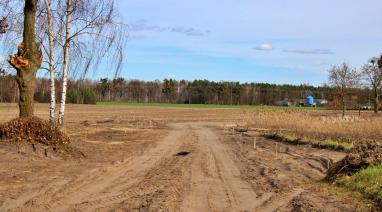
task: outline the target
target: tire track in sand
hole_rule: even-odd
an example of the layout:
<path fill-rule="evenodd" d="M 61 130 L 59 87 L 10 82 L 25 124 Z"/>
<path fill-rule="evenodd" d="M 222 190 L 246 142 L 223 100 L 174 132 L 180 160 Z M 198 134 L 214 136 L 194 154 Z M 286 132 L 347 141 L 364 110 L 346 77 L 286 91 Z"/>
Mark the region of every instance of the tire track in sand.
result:
<path fill-rule="evenodd" d="M 58 182 L 53 185 L 47 185 L 50 189 L 43 192 L 36 191 L 34 194 L 29 194 L 20 197 L 15 200 L 5 203 L 0 209 L 0 211 L 67 211 L 70 207 L 104 195 L 111 196 L 116 193 L 115 189 L 109 192 L 108 188 L 118 188 L 118 190 L 126 189 L 130 186 L 145 179 L 144 176 L 153 166 L 165 156 L 175 154 L 177 149 L 182 145 L 182 141 L 181 136 L 185 134 L 186 129 L 177 125 L 170 125 L 171 131 L 167 136 L 154 147 L 145 151 L 142 155 L 130 159 L 115 165 L 99 169 L 89 171 L 86 175 L 78 176 L 71 180 L 67 181 Z M 115 184 L 123 180 L 123 186 Z"/>
<path fill-rule="evenodd" d="M 253 211 L 262 203 L 255 199 L 257 196 L 250 185 L 240 177 L 240 170 L 236 167 L 233 154 L 219 140 L 215 132 L 207 126 L 199 125 L 194 125 L 193 129 L 198 137 L 197 152 L 191 168 L 192 172 L 191 181 L 189 185 L 187 194 L 184 198 L 182 206 L 182 211 Z"/>

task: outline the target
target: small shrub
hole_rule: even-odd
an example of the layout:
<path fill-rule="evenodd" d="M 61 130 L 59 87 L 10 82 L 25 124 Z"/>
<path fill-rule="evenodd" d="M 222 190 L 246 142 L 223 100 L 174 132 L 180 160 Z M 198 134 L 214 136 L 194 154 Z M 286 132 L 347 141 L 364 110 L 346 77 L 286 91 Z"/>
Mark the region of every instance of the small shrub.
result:
<path fill-rule="evenodd" d="M 83 104 L 96 104 L 96 95 L 94 91 L 90 89 L 83 89 L 81 92 L 83 99 Z"/>
<path fill-rule="evenodd" d="M 67 93 L 66 99 L 66 103 L 75 104 L 79 103 L 78 102 L 78 96 L 77 92 L 73 90 L 69 90 Z"/>
<path fill-rule="evenodd" d="M 67 93 L 66 103 L 77 104 L 96 104 L 96 95 L 94 91 L 90 89 L 82 89 L 80 90 L 69 90 Z"/>

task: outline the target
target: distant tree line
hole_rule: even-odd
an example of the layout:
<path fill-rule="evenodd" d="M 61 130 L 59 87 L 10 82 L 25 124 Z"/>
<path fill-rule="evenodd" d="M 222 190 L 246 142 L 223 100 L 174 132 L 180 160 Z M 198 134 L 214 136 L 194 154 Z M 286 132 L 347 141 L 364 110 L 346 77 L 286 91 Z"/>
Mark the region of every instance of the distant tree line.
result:
<path fill-rule="evenodd" d="M 280 101 L 284 100 L 297 102 L 306 99 L 307 95 L 312 95 L 317 99 L 325 99 L 331 102 L 332 107 L 341 108 L 341 104 L 342 100 L 341 95 L 335 87 L 326 86 L 296 85 L 282 85 L 263 83 L 216 82 L 205 80 L 196 80 L 192 81 L 168 79 L 161 81 L 157 80 L 153 81 L 129 80 L 122 78 L 111 79 L 103 78 L 98 81 L 88 80 L 68 80 L 67 103 L 86 104 L 93 104 L 99 101 L 117 101 L 147 103 L 167 103 L 190 104 L 207 104 L 230 105 L 273 105 Z M 14 76 L 2 73 L 0 77 L 0 102 L 16 102 L 18 99 L 17 85 Z M 367 88 L 355 88 L 348 90 L 346 99 L 354 105 L 359 104 L 369 104 L 371 91 Z M 41 78 L 37 78 L 34 99 L 38 102 L 49 102 L 50 97 L 49 88 L 50 83 L 49 79 Z M 57 93 L 58 99 L 61 93 Z M 57 81 L 57 85 L 61 84 Z"/>

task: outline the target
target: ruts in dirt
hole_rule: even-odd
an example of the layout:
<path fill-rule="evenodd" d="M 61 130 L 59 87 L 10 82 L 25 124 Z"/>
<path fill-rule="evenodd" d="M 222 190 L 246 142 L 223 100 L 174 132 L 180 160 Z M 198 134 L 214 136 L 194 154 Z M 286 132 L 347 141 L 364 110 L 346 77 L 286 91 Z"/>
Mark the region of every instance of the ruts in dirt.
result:
<path fill-rule="evenodd" d="M 180 123 L 169 125 L 169 133 L 155 144 L 144 150 L 142 154 L 131 156 L 110 165 L 88 170 L 70 179 L 61 179 L 45 185 L 32 192 L 28 192 L 13 199 L 4 202 L 0 206 L 0 211 L 313 211 L 353 211 L 350 206 L 333 197 L 329 197 L 316 193 L 304 188 L 304 183 L 318 181 L 323 178 L 328 162 L 338 160 L 344 155 L 327 150 L 319 150 L 306 147 L 291 146 L 283 144 L 277 144 L 277 151 L 275 151 L 276 142 L 258 137 L 257 149 L 255 151 L 251 142 L 253 137 L 241 138 L 224 131 L 221 124 L 207 123 Z"/>

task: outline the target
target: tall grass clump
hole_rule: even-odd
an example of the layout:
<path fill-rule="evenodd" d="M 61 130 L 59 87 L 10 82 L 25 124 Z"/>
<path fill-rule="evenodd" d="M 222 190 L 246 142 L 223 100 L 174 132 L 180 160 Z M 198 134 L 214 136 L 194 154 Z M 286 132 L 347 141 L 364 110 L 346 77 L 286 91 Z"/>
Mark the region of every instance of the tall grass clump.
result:
<path fill-rule="evenodd" d="M 344 176 L 338 179 L 337 182 L 339 185 L 344 187 L 350 190 L 357 191 L 367 196 L 380 205 L 382 205 L 382 164 L 377 164 L 379 165 L 370 166 L 366 168 L 361 170 L 350 177 L 348 176 Z"/>

